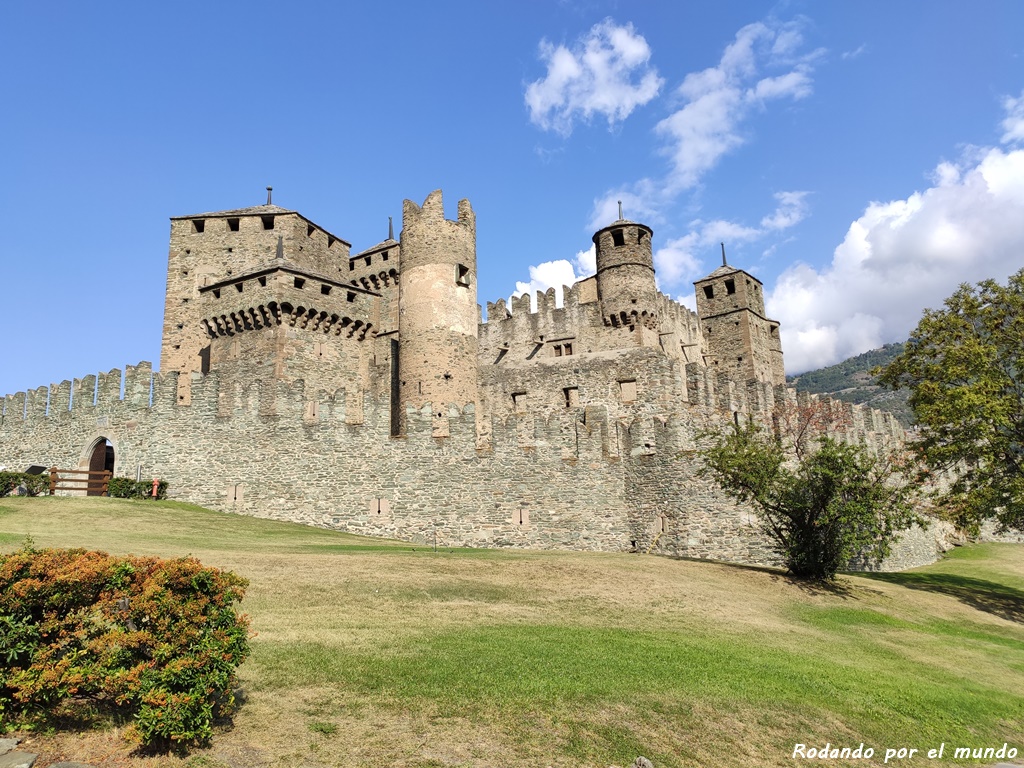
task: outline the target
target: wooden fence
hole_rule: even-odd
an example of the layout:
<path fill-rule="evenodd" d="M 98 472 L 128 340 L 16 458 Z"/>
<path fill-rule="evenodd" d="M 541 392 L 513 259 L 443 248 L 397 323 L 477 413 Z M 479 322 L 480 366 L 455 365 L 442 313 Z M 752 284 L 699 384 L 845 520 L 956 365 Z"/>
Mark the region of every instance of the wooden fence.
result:
<path fill-rule="evenodd" d="M 85 491 L 86 495 L 98 495 L 103 496 L 107 495 L 112 472 L 108 470 L 67 470 L 51 467 L 49 471 L 50 476 L 49 495 L 55 495 L 57 490 L 74 491 Z"/>

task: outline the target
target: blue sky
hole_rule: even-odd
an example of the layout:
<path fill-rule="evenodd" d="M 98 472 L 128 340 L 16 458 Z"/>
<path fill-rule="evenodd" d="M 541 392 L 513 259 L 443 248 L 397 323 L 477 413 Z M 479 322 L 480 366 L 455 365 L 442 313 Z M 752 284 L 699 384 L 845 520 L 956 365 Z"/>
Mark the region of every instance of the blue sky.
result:
<path fill-rule="evenodd" d="M 386 237 L 388 215 L 400 222 L 401 202 L 443 188 L 450 217 L 459 198 L 470 197 L 478 216 L 479 301 L 483 304 L 522 289 L 565 283 L 592 270 L 590 234 L 613 218 L 615 201 L 623 199 L 626 216 L 652 226 L 661 290 L 692 304 L 692 281 L 719 265 L 719 241 L 725 241 L 731 262 L 764 280 L 770 314 L 781 321 L 788 372 L 824 365 L 907 335 L 924 307 L 935 307 L 962 282 L 1005 277 L 1024 265 L 1024 4 L 1014 1 L 641 3 L 635 2 L 437 2 L 428 3 L 8 3 L 0 24 L 0 63 L 5 73 L 0 129 L 0 207 L 3 211 L 0 392 L 12 392 L 145 360 L 158 361 L 170 216 L 261 204 L 271 183 L 276 204 L 298 210 L 361 250 Z"/>

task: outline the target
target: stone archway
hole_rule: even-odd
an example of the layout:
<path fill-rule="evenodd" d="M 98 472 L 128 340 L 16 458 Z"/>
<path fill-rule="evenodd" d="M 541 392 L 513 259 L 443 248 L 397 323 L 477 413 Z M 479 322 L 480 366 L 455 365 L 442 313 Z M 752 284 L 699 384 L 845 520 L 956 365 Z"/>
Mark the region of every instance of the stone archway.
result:
<path fill-rule="evenodd" d="M 115 453 L 114 448 L 110 440 L 105 437 L 99 437 L 95 442 L 88 454 L 88 464 L 86 468 L 91 472 L 100 472 L 106 470 L 113 473 L 115 458 Z M 96 489 L 89 489 L 86 495 L 92 496 L 96 495 L 100 495 L 100 491 Z"/>

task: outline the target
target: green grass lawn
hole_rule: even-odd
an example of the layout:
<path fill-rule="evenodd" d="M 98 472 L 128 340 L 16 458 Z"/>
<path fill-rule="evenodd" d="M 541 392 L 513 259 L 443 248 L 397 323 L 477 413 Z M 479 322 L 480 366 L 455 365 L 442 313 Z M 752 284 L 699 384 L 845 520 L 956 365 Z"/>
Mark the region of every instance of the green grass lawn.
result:
<path fill-rule="evenodd" d="M 0 547 L 9 551 L 31 534 L 37 546 L 79 546 L 121 553 L 197 556 L 207 564 L 234 570 L 252 581 L 243 608 L 254 620 L 253 656 L 240 670 L 244 705 L 211 746 L 188 757 L 122 757 L 128 764 L 214 766 L 282 765 L 519 766 L 627 766 L 641 753 L 662 766 L 780 766 L 806 763 L 791 757 L 795 745 L 871 746 L 877 752 L 872 760 L 810 760 L 811 765 L 882 765 L 886 748 L 917 748 L 919 755 L 887 764 L 909 766 L 953 764 L 951 747 L 1024 746 L 1024 546 L 988 545 L 958 549 L 936 565 L 896 574 L 846 575 L 830 588 L 811 588 L 774 571 L 635 555 L 477 550 L 441 550 L 214 512 L 179 504 L 99 499 L 0 499 Z M 116 734 L 53 735 L 39 742 L 66 759 L 82 759 L 117 748 Z M 943 760 L 923 757 L 943 742 L 947 745 Z"/>

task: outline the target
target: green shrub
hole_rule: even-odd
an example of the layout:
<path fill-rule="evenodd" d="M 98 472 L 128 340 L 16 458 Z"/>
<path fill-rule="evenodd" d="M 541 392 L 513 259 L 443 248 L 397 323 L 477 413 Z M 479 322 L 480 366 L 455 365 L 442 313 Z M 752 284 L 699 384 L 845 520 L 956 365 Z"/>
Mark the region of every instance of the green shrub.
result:
<path fill-rule="evenodd" d="M 138 481 L 122 477 L 112 477 L 108 485 L 108 497 L 141 499 L 152 498 L 152 479 Z M 156 499 L 162 499 L 166 498 L 168 483 L 164 481 L 159 481 Z"/>
<path fill-rule="evenodd" d="M 10 495 L 20 486 L 24 485 L 29 496 L 35 496 L 49 492 L 49 474 L 42 474 L 36 475 L 24 473 L 6 472 L 0 472 L 0 497 Z"/>
<path fill-rule="evenodd" d="M 208 568 L 192 558 L 170 560 L 136 557 L 113 557 L 101 552 L 81 550 L 35 550 L 28 545 L 13 554 L 0 555 L 0 721 L 16 727 L 67 720 L 82 721 L 103 713 L 135 718 L 131 735 L 144 745 L 165 747 L 209 740 L 215 718 L 232 710 L 236 668 L 248 655 L 248 619 L 235 611 L 235 604 L 242 599 L 247 581 L 229 572 Z"/>

